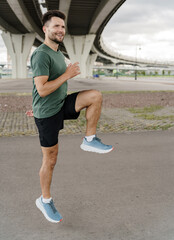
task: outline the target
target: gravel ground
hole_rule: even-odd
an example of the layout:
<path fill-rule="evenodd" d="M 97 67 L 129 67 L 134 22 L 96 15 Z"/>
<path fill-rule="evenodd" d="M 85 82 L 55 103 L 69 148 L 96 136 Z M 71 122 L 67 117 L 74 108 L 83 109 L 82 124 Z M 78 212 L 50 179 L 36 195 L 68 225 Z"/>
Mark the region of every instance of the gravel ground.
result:
<path fill-rule="evenodd" d="M 115 132 L 136 131 L 159 130 L 173 129 L 174 123 L 174 92 L 164 91 L 159 92 L 131 92 L 103 94 L 103 107 L 101 117 L 98 126 L 98 132 Z M 25 112 L 30 109 L 31 109 L 32 99 L 31 95 L 26 95 L 10 94 L 6 95 L 0 94 L 0 136 L 32 135 L 37 134 L 37 130 L 33 118 L 25 116 Z M 64 130 L 61 131 L 62 134 L 72 134 L 81 133 L 85 132 L 85 117 L 83 111 L 79 119 L 76 121 L 66 121 Z M 138 115 L 129 111 L 129 108 L 142 108 L 152 106 L 160 106 L 163 108 L 158 109 L 153 112 L 154 116 L 151 117 L 152 119 L 147 118 L 147 114 L 143 116 Z"/>
<path fill-rule="evenodd" d="M 129 93 L 109 94 L 104 94 L 104 96 L 103 107 L 116 108 L 125 108 L 138 107 L 144 107 L 153 105 L 166 106 L 174 106 L 174 92 L 131 92 Z"/>
<path fill-rule="evenodd" d="M 119 93 L 103 94 L 103 107 L 106 108 L 122 108 L 141 107 L 154 105 L 165 106 L 174 106 L 174 91 L 168 92 L 162 91 L 160 92 L 141 92 Z M 3 112 L 15 112 L 24 111 L 31 109 L 32 100 L 32 96 L 14 95 L 1 95 L 0 98 L 0 111 Z"/>

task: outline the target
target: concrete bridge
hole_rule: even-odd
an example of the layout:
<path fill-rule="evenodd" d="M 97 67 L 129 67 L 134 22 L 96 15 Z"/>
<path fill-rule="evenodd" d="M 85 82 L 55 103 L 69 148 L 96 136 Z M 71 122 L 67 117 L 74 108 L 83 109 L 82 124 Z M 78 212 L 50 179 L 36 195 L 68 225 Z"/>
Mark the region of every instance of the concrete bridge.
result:
<path fill-rule="evenodd" d="M 2 36 L 9 53 L 12 59 L 13 68 L 12 73 L 13 78 L 19 78 L 26 77 L 26 65 L 28 56 L 32 46 L 39 46 L 44 40 L 44 34 L 42 30 L 42 26 L 41 19 L 44 12 L 51 9 L 58 9 L 66 14 L 67 18 L 66 23 L 67 29 L 67 33 L 64 41 L 64 45 L 62 51 L 69 57 L 72 62 L 79 61 L 81 70 L 81 77 L 85 77 L 88 75 L 92 75 L 92 70 L 93 64 L 97 57 L 97 53 L 92 49 L 94 45 L 98 49 L 100 49 L 99 40 L 104 27 L 113 15 L 126 0 L 90 0 L 86 1 L 80 0 L 25 0 L 0 0 L 0 27 L 3 31 Z"/>
<path fill-rule="evenodd" d="M 169 63 L 164 63 L 128 57 L 117 53 L 110 49 L 108 47 L 103 41 L 101 35 L 106 25 L 110 19 L 117 11 L 126 0 L 90 0 L 86 1 L 82 0 L 0 0 L 0 28 L 3 31 L 2 36 L 12 60 L 12 78 L 25 78 L 27 74 L 27 68 L 26 68 L 28 56 L 33 45 L 37 47 L 44 41 L 44 34 L 42 30 L 42 23 L 41 21 L 43 13 L 51 9 L 58 9 L 66 14 L 67 18 L 66 23 L 67 34 L 66 34 L 62 48 L 62 50 L 67 57 L 73 62 L 77 61 L 80 63 L 81 75 L 80 77 L 92 76 L 92 69 L 96 59 L 108 63 L 116 63 L 121 61 L 130 64 L 135 64 L 139 63 L 146 66 L 149 65 L 153 65 L 161 67 L 165 67 L 169 65 Z M 174 64 L 170 64 L 170 66 L 174 66 Z"/>

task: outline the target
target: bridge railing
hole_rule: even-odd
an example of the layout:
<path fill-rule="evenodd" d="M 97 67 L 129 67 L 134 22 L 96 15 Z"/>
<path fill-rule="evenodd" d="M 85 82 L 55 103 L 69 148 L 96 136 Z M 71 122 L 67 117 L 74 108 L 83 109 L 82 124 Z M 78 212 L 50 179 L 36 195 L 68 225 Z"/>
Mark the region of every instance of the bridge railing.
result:
<path fill-rule="evenodd" d="M 118 53 L 115 48 L 111 47 L 109 47 L 109 44 L 105 43 L 103 38 L 101 35 L 100 41 L 100 45 L 103 50 L 112 57 L 117 59 L 119 60 L 126 61 L 132 63 L 132 62 L 137 63 L 144 64 L 148 65 L 147 64 L 158 66 L 174 66 L 174 62 L 170 61 L 165 61 L 165 62 L 157 60 L 154 60 L 142 58 L 138 58 L 137 56 L 133 57 L 128 56 Z"/>

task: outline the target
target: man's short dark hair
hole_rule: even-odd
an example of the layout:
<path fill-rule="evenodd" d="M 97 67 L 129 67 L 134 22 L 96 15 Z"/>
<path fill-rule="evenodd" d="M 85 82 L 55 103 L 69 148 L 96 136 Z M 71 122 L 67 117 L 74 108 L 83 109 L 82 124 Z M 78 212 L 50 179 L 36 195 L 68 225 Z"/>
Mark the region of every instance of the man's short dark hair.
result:
<path fill-rule="evenodd" d="M 65 20 L 66 17 L 64 13 L 58 10 L 50 10 L 44 14 L 42 18 L 42 22 L 43 26 L 45 25 L 47 21 L 51 20 L 52 17 L 58 17 L 64 20 Z"/>

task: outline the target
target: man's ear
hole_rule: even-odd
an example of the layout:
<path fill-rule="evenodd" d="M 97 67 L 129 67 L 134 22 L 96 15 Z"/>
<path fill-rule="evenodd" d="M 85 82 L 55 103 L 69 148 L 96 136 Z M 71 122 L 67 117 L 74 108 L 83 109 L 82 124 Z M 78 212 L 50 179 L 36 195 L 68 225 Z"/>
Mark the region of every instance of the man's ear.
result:
<path fill-rule="evenodd" d="M 42 28 L 42 29 L 45 34 L 46 30 L 46 28 L 45 24 Z"/>

